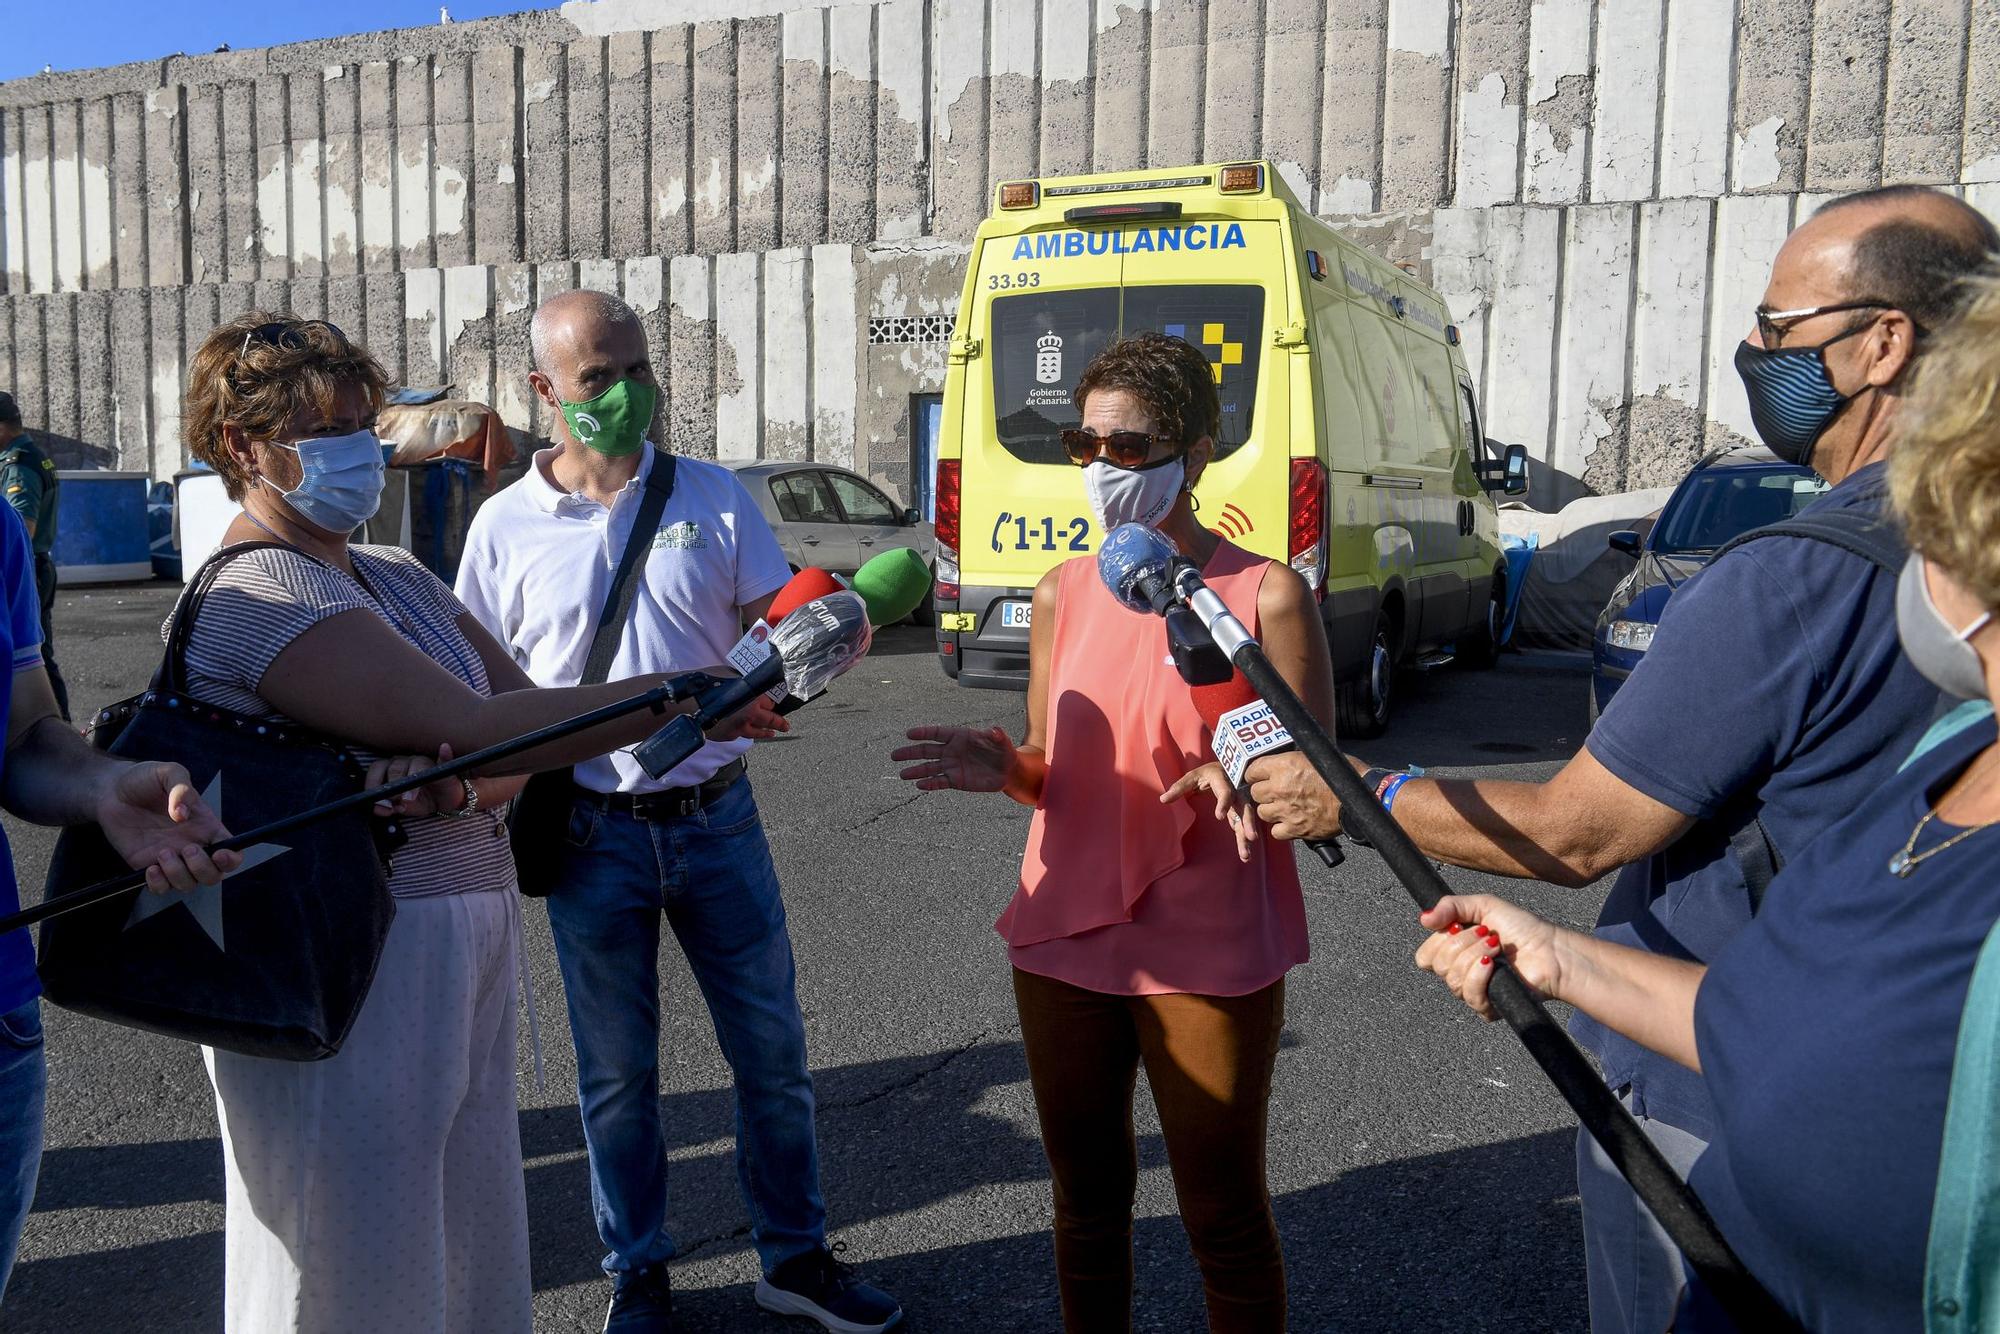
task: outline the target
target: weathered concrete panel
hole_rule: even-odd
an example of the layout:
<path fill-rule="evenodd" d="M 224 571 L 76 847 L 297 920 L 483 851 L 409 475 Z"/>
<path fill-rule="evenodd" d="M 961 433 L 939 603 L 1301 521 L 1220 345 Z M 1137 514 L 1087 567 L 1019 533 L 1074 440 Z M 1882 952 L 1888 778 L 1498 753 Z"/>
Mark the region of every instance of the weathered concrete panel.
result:
<path fill-rule="evenodd" d="M 325 244 L 323 253 L 328 274 L 352 274 L 359 271 L 361 248 L 361 211 L 363 203 L 362 150 L 358 135 L 360 120 L 360 70 L 347 66 L 330 66 L 323 71 L 322 85 L 324 124 L 322 179 L 324 183 Z"/>
<path fill-rule="evenodd" d="M 1667 7 L 1661 114 L 1658 191 L 1662 197 L 1706 197 L 1720 194 L 1727 187 L 1731 142 L 1730 80 L 1735 47 L 1734 0 L 1676 0 Z"/>
<path fill-rule="evenodd" d="M 77 294 L 72 291 L 61 291 L 44 297 L 44 393 L 46 405 L 41 420 L 45 428 L 53 433 L 79 439 L 84 438 L 80 410 L 76 312 Z"/>
<path fill-rule="evenodd" d="M 933 84 L 931 118 L 931 191 L 935 203 L 931 231 L 955 239 L 968 239 L 988 210 L 989 189 L 985 53 L 987 41 L 985 0 L 932 0 Z"/>
<path fill-rule="evenodd" d="M 150 383 L 151 332 L 148 323 L 148 298 L 143 286 L 130 286 L 109 292 L 110 339 L 113 352 L 110 362 L 110 393 L 117 453 L 111 467 L 150 472 L 152 431 Z"/>
<path fill-rule="evenodd" d="M 666 361 L 670 385 L 668 435 L 666 442 L 674 451 L 711 459 L 717 456 L 716 423 L 716 328 L 714 320 L 711 259 L 702 256 L 676 255 L 668 263 L 669 315 L 669 343 Z"/>
<path fill-rule="evenodd" d="M 256 183 L 254 196 L 255 278 L 263 281 L 287 278 L 291 271 L 292 236 L 290 172 L 289 97 L 288 78 L 281 74 L 267 73 L 249 88 L 254 114 L 254 166 Z M 236 245 L 236 200 L 230 200 L 230 246 Z M 233 116 L 225 121 L 225 135 L 232 139 Z M 232 171 L 231 189 L 236 188 Z"/>
<path fill-rule="evenodd" d="M 25 115 L 23 125 L 23 229 L 29 292 L 46 293 L 55 289 L 57 264 L 54 230 L 53 186 L 51 171 L 51 128 L 48 108 L 35 107 Z"/>
<path fill-rule="evenodd" d="M 925 46 L 928 36 L 926 0 L 887 0 L 875 7 L 877 30 L 876 76 L 878 89 L 875 143 L 877 179 L 875 196 L 876 236 L 889 240 L 915 237 L 932 230 L 929 209 L 934 145 L 929 130 L 929 110 L 934 94 L 925 77 L 932 66 Z"/>
<path fill-rule="evenodd" d="M 85 291 L 75 296 L 74 317 L 75 325 L 74 380 L 80 391 L 76 407 L 77 438 L 91 448 L 86 456 L 94 467 L 117 467 L 118 449 L 116 404 L 112 393 L 113 369 L 110 293 L 105 291 Z"/>
<path fill-rule="evenodd" d="M 448 379 L 444 334 L 445 270 L 436 267 L 404 272 L 405 331 L 403 382 L 420 385 L 445 383 Z"/>
<path fill-rule="evenodd" d="M 157 285 L 146 293 L 149 308 L 147 326 L 150 339 L 148 421 L 151 442 L 147 465 L 154 479 L 170 478 L 182 459 L 180 420 L 185 358 L 181 287 Z"/>
<path fill-rule="evenodd" d="M 1154 0 L 1150 34 L 1150 65 L 1146 117 L 1148 137 L 1146 165 L 1151 167 L 1178 166 L 1201 160 L 1207 0 Z"/>
<path fill-rule="evenodd" d="M 117 248 L 115 231 L 118 219 L 114 210 L 112 173 L 115 167 L 113 153 L 112 104 L 108 98 L 92 98 L 81 103 L 81 138 L 77 164 L 80 177 L 82 233 L 81 286 L 91 289 L 107 289 L 117 283 Z"/>
<path fill-rule="evenodd" d="M 827 179 L 824 236 L 857 243 L 876 234 L 875 196 L 880 170 L 876 142 L 878 101 L 884 94 L 875 79 L 875 6 L 847 6 L 827 10 L 827 43 L 825 144 Z M 788 170 L 786 188 L 789 213 L 793 187 Z"/>
<path fill-rule="evenodd" d="M 22 112 L 15 108 L 0 109 L 0 274 L 4 274 L 5 290 L 10 294 L 20 294 L 27 286 L 24 224 L 26 205 L 23 175 Z M 8 333 L 11 326 L 0 321 L 0 334 Z"/>
<path fill-rule="evenodd" d="M 397 154 L 396 165 L 397 239 L 401 254 L 400 267 L 419 270 L 432 264 L 437 253 L 434 243 L 434 203 L 432 131 L 433 82 L 428 58 L 408 55 L 395 63 L 393 74 Z"/>
<path fill-rule="evenodd" d="M 15 354 L 11 368 L 11 389 L 25 424 L 48 424 L 48 408 L 44 370 L 48 341 L 44 325 L 47 294 L 35 293 L 9 299 L 8 303 L 12 316 L 11 341 Z"/>
<path fill-rule="evenodd" d="M 1714 239 L 1712 243 L 1705 404 L 1707 419 L 1747 437 L 1755 438 L 1745 393 L 1733 363 L 1736 348 L 1751 327 L 1754 309 L 1761 300 L 1773 259 L 1790 228 L 1790 200 L 1783 195 L 1726 197 L 1717 203 Z"/>
<path fill-rule="evenodd" d="M 2000 0 L 1969 0 L 1964 103 L 1964 121 L 1960 179 L 1971 184 L 2000 181 Z"/>
<path fill-rule="evenodd" d="M 147 263 L 145 281 L 156 286 L 168 286 L 188 280 L 188 256 L 191 204 L 182 187 L 182 165 L 185 160 L 191 173 L 194 165 L 187 143 L 185 126 L 188 119 L 179 88 L 164 88 L 147 93 L 145 127 L 147 199 Z"/>
<path fill-rule="evenodd" d="M 624 261 L 622 269 L 623 298 L 636 312 L 644 329 L 651 364 L 660 393 L 647 437 L 657 442 L 667 440 L 672 389 L 669 364 L 670 322 L 666 296 L 667 266 L 661 256 L 636 256 Z"/>
<path fill-rule="evenodd" d="M 213 193 L 212 211 L 203 207 L 204 200 L 197 195 L 192 204 L 195 263 L 191 279 L 196 282 L 253 281 L 260 276 L 266 240 L 259 220 L 265 197 L 258 159 L 258 100 L 254 84 L 240 82 L 217 87 L 190 90 L 190 177 L 199 177 L 205 157 L 216 170 L 203 184 Z M 281 220 L 288 203 L 280 169 L 272 202 Z M 203 95 L 213 91 L 220 99 L 212 103 Z"/>
<path fill-rule="evenodd" d="M 860 363 L 864 325 L 857 307 L 857 276 L 853 248 L 842 245 L 820 245 L 811 250 L 812 451 L 812 457 L 847 467 L 855 467 L 858 387 L 862 374 Z"/>
<path fill-rule="evenodd" d="M 780 238 L 786 246 L 808 245 L 824 237 L 830 187 L 829 178 L 830 145 L 827 11 L 817 9 L 787 11 L 782 17 L 782 149 Z"/>
<path fill-rule="evenodd" d="M 1948 182 L 1957 179 L 1961 152 L 1960 128 L 1964 110 L 1967 6 L 1960 0 L 1897 0 L 1889 43 L 1887 78 L 1882 127 L 1882 179 L 1886 182 Z"/>
<path fill-rule="evenodd" d="M 1320 134 L 1320 213 L 1325 214 L 1362 214 L 1373 211 L 1382 197 L 1382 98 L 1388 77 L 1388 0 L 1330 0 L 1326 14 L 1326 82 Z"/>
<path fill-rule="evenodd" d="M 692 29 L 684 24 L 659 30 L 651 35 L 651 135 L 650 140 L 651 248 L 668 255 L 686 253 L 694 244 L 690 190 L 693 173 L 693 69 L 691 58 Z"/>
<path fill-rule="evenodd" d="M 1489 234 L 1490 213 L 1482 208 L 1439 209 L 1433 216 L 1434 238 L 1432 260 L 1433 285 L 1445 301 L 1451 317 L 1459 329 L 1463 355 L 1483 411 L 1489 394 L 1486 363 L 1487 329 L 1493 280 Z M 1494 426 L 1482 413 L 1482 420 L 1489 432 Z"/>
<path fill-rule="evenodd" d="M 691 179 L 694 249 L 711 255 L 736 249 L 735 181 L 737 168 L 736 117 L 738 97 L 735 25 L 710 22 L 695 25 L 692 52 L 694 74 L 693 175 Z"/>
<path fill-rule="evenodd" d="M 1524 199 L 1532 203 L 1570 203 L 1584 199 L 1587 161 L 1587 145 L 1595 87 L 1592 79 L 1591 0 L 1545 0 L 1534 6 L 1529 59 L 1528 98 L 1524 131 L 1525 155 Z"/>
<path fill-rule="evenodd" d="M 1676 480 L 1707 446 L 1702 410 L 1706 363 L 1706 324 L 1708 265 L 1713 205 L 1707 200 L 1684 199 L 1640 205 L 1636 293 L 1632 316 L 1632 366 L 1624 464 L 1621 475 L 1607 479 L 1626 489 Z"/>
<path fill-rule="evenodd" d="M 1383 209 L 1432 207 L 1446 200 L 1449 187 L 1446 168 L 1451 117 L 1450 0 L 1389 0 L 1380 205 Z"/>
<path fill-rule="evenodd" d="M 526 44 L 521 53 L 525 175 L 523 209 L 525 257 L 537 260 L 553 259 L 569 253 L 570 174 L 567 82 L 568 46 L 553 41 Z"/>
<path fill-rule="evenodd" d="M 1129 170 L 1144 165 L 1146 152 L 1145 115 L 1149 91 L 1150 45 L 1148 35 L 1150 14 L 1144 0 L 1095 0 L 1095 71 L 1093 81 L 1093 171 Z M 1316 87 L 1310 95 L 1316 104 L 1320 94 Z"/>
<path fill-rule="evenodd" d="M 609 258 L 591 258 L 578 261 L 576 265 L 577 276 L 576 286 L 581 289 L 598 291 L 622 297 L 622 266 L 619 261 Z"/>
<path fill-rule="evenodd" d="M 365 280 L 361 274 L 342 274 L 329 277 L 326 283 L 325 318 L 346 333 L 350 339 L 366 342 L 365 332 L 367 317 Z"/>
<path fill-rule="evenodd" d="M 1736 8 L 1737 59 L 1730 189 L 1736 193 L 1802 189 L 1812 42 L 1812 8 L 1789 0 L 1738 0 Z"/>
<path fill-rule="evenodd" d="M 715 390 L 715 456 L 724 459 L 751 459 L 760 457 L 763 400 L 761 382 L 763 363 L 759 334 L 761 311 L 760 273 L 762 260 L 756 253 L 718 255 L 714 262 Z"/>
<path fill-rule="evenodd" d="M 1634 208 L 1623 203 L 1579 207 L 1568 211 L 1564 253 L 1564 286 L 1571 298 L 1565 302 L 1557 352 L 1556 407 L 1549 462 L 1560 471 L 1585 479 L 1595 489 L 1617 489 L 1622 470 L 1630 309 L 1629 295 L 1633 274 Z"/>
<path fill-rule="evenodd" d="M 800 461 L 813 457 L 811 392 L 814 382 L 808 315 L 809 278 L 806 252 L 795 247 L 769 251 L 763 257 L 763 323 L 762 334 L 763 434 L 759 456 Z"/>
<path fill-rule="evenodd" d="M 360 263 L 364 272 L 388 271 L 399 262 L 400 254 L 396 237 L 397 217 L 396 195 L 398 148 L 394 122 L 394 81 L 391 64 L 379 60 L 360 66 Z"/>
<path fill-rule="evenodd" d="M 1003 180 L 1039 175 L 1040 107 L 1043 88 L 1038 61 L 1039 10 L 1033 0 L 1006 0 L 989 8 L 988 76 L 987 185 Z"/>
<path fill-rule="evenodd" d="M 1488 213 L 1492 304 L 1487 336 L 1488 359 L 1487 428 L 1490 435 L 1503 442 L 1524 444 L 1532 455 L 1547 460 L 1551 437 L 1551 387 L 1554 375 L 1554 331 L 1557 319 L 1557 292 L 1561 261 L 1561 211 L 1543 208 L 1502 207 Z"/>
<path fill-rule="evenodd" d="M 476 243 L 476 223 L 471 195 L 476 170 L 470 56 L 462 53 L 442 53 L 433 60 L 432 144 L 433 148 L 432 201 L 436 265 L 462 265 L 472 262 Z"/>
<path fill-rule="evenodd" d="M 371 351 L 385 367 L 395 368 L 398 380 L 403 383 L 413 383 L 406 371 L 407 320 L 403 272 L 364 274 L 365 331 L 362 335 Z"/>
<path fill-rule="evenodd" d="M 51 105 L 51 130 L 50 165 L 55 277 L 56 290 L 74 292 L 82 288 L 84 277 L 84 223 L 79 159 L 82 153 L 78 102 L 64 101 Z"/>
<path fill-rule="evenodd" d="M 461 393 L 472 401 L 493 402 L 494 370 L 492 267 L 483 265 L 468 265 L 444 269 L 440 339 L 444 355 L 444 379 L 458 386 Z"/>
<path fill-rule="evenodd" d="M 1325 28 L 1324 7 L 1320 0 L 1272 0 L 1265 13 L 1263 43 L 1262 155 L 1272 160 L 1278 172 L 1307 208 L 1313 207 L 1317 192 Z"/>
<path fill-rule="evenodd" d="M 476 258 L 483 263 L 500 263 L 519 258 L 522 252 L 522 197 L 526 184 L 521 179 L 519 52 L 513 46 L 485 48 L 473 57 L 472 81 L 474 171 L 469 186 L 473 193 L 473 223 Z M 624 144 L 643 144 L 642 137 L 619 139 Z M 643 154 L 635 154 L 643 165 Z"/>
<path fill-rule="evenodd" d="M 1264 71 L 1264 0 L 1210 0 L 1207 26 L 1201 161 L 1216 161 L 1257 156 L 1262 146 L 1262 83 Z"/>
<path fill-rule="evenodd" d="M 325 184 L 323 177 L 324 116 L 322 100 L 325 78 L 302 74 L 288 79 L 288 151 L 287 170 L 291 197 L 289 206 L 291 275 L 312 276 L 324 273 L 324 232 Z"/>
<path fill-rule="evenodd" d="M 1812 68 L 1804 188 L 1819 191 L 1847 191 L 1879 184 L 1882 154 L 1883 108 L 1890 26 L 1890 0 L 1816 0 L 1811 50 Z"/>
<path fill-rule="evenodd" d="M 532 368 L 529 333 L 536 298 L 534 265 L 519 263 L 496 266 L 493 273 L 494 310 L 491 335 L 494 358 L 493 406 L 510 428 L 545 433 L 537 424 L 538 399 L 533 393 L 526 377 Z"/>
<path fill-rule="evenodd" d="M 620 255 L 646 254 L 652 250 L 651 223 L 652 211 L 650 115 L 652 107 L 650 37 L 644 32 L 625 32 L 609 37 L 606 57 L 608 77 L 607 144 L 607 243 L 610 253 Z"/>
<path fill-rule="evenodd" d="M 568 254 L 579 257 L 605 255 L 607 251 L 610 200 L 606 129 L 608 112 L 605 41 L 586 37 L 569 43 L 567 59 Z"/>
<path fill-rule="evenodd" d="M 778 16 L 739 21 L 737 35 L 736 170 L 733 183 L 737 216 L 736 247 L 743 250 L 764 250 L 778 245 L 782 183 L 778 172 L 782 111 L 782 27 Z"/>
<path fill-rule="evenodd" d="M 1594 100 L 1591 139 L 1590 197 L 1597 201 L 1646 199 L 1654 196 L 1662 66 L 1663 0 L 1602 0 L 1597 19 L 1597 58 L 1593 83 L 1600 94 Z"/>
<path fill-rule="evenodd" d="M 1092 87 L 1090 64 L 1093 29 L 1092 7 L 1074 0 L 1041 0 L 1041 98 L 1038 173 L 1045 176 L 1087 173 L 1092 170 Z"/>
<path fill-rule="evenodd" d="M 1530 7 L 1528 0 L 1464 0 L 1460 12 L 1457 55 L 1456 176 L 1452 201 L 1461 208 L 1489 206 L 1519 200 L 1522 164 L 1522 106 L 1526 96 Z"/>

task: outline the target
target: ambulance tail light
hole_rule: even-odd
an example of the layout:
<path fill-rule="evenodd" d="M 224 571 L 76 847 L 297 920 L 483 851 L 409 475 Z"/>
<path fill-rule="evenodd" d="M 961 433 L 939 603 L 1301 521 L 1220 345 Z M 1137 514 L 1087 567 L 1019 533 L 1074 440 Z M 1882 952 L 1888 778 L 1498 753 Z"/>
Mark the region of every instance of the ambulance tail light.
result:
<path fill-rule="evenodd" d="M 1317 596 L 1323 596 L 1327 564 L 1327 503 L 1328 473 L 1317 459 L 1292 459 L 1290 467 L 1288 564 L 1306 580 Z"/>
<path fill-rule="evenodd" d="M 1038 182 L 1032 181 L 1003 182 L 999 188 L 999 207 L 1003 210 L 1033 209 L 1040 204 L 1040 187 Z"/>
<path fill-rule="evenodd" d="M 1219 175 L 1218 188 L 1220 193 L 1228 194 L 1255 193 L 1261 191 L 1264 185 L 1264 169 L 1261 163 L 1228 164 L 1222 168 Z"/>
<path fill-rule="evenodd" d="M 935 600 L 956 602 L 960 595 L 959 571 L 961 461 L 957 459 L 939 459 L 937 466 L 935 484 L 935 511 L 933 523 L 936 551 L 934 568 L 936 581 Z"/>

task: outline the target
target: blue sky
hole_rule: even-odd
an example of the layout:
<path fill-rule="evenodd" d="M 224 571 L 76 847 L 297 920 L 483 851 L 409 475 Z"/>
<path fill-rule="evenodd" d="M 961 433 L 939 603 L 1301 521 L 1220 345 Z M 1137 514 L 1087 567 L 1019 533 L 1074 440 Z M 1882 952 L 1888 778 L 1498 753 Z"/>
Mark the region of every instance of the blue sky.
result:
<path fill-rule="evenodd" d="M 47 65 L 57 70 L 84 69 L 159 58 L 176 53 L 206 53 L 223 44 L 242 49 L 390 28 L 425 26 L 439 22 L 439 0 L 350 0 L 305 4 L 289 0 L 92 0 L 79 8 L 46 0 L 0 0 L 0 81 L 38 73 Z M 443 0 L 455 21 L 553 7 L 553 0 Z"/>

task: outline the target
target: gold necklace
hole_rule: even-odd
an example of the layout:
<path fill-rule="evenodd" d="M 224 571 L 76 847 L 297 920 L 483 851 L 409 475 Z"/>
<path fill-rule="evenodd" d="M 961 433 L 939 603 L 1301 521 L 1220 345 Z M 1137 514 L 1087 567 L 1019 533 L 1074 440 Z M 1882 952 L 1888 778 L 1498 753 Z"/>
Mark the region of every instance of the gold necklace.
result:
<path fill-rule="evenodd" d="M 1963 830 L 1922 853 L 1914 853 L 1915 846 L 1923 831 L 1937 815 L 1937 808 L 1932 808 L 1923 815 L 1902 848 L 1888 861 L 1888 870 L 1899 878 L 1906 878 L 1923 862 L 1975 834 L 2000 823 L 2000 819 L 1987 821 Z"/>

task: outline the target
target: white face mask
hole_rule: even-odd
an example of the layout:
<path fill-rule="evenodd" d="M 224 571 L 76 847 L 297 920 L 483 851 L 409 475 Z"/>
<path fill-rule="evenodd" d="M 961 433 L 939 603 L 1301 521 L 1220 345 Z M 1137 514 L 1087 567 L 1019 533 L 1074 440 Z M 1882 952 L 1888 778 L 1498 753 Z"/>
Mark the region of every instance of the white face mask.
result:
<path fill-rule="evenodd" d="M 1186 469 L 1183 458 L 1175 457 L 1153 466 L 1136 470 L 1122 469 L 1100 458 L 1084 468 L 1085 491 L 1103 531 L 1108 533 L 1125 522 L 1154 527 L 1167 516 L 1185 485 Z"/>
<path fill-rule="evenodd" d="M 259 479 L 308 522 L 331 533 L 350 533 L 372 518 L 378 509 L 385 482 L 385 464 L 380 443 L 372 430 L 363 430 L 345 436 L 311 438 L 294 443 L 272 442 L 275 446 L 295 453 L 301 460 L 302 477 L 298 487 L 282 492 L 263 478 Z"/>

